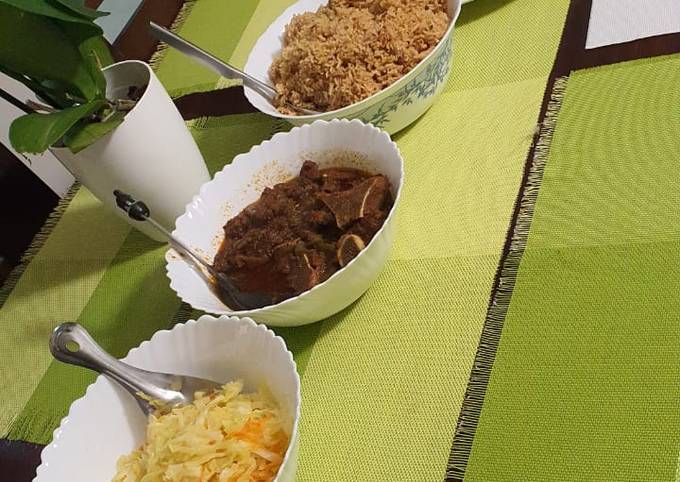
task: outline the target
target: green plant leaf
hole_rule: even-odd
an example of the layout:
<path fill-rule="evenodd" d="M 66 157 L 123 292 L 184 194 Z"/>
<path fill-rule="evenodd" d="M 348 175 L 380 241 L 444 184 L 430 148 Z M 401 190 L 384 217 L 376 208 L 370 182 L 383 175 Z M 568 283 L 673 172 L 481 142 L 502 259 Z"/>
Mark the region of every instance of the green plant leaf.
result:
<path fill-rule="evenodd" d="M 47 17 L 66 22 L 78 23 L 86 26 L 94 32 L 102 33 L 101 28 L 95 24 L 90 19 L 76 13 L 58 3 L 54 4 L 45 0 L 0 0 L 0 3 L 13 7 L 22 11 L 40 16 Z M 35 33 L 30 31 L 25 31 L 24 36 L 26 37 Z"/>
<path fill-rule="evenodd" d="M 88 72 L 96 87 L 96 98 L 105 98 L 106 94 L 106 81 L 101 69 L 106 66 L 111 65 L 114 61 L 108 44 L 101 35 L 97 34 L 93 35 L 90 30 L 79 24 L 68 24 L 61 22 L 57 24 L 73 44 L 77 46 Z"/>
<path fill-rule="evenodd" d="M 90 19 L 94 19 L 103 16 L 109 15 L 109 12 L 103 12 L 85 7 L 83 0 L 54 0 L 57 2 L 67 8 L 73 12 Z"/>
<path fill-rule="evenodd" d="M 97 90 L 97 97 L 101 98 L 105 98 L 106 94 L 106 80 L 104 76 L 102 71 L 97 62 L 98 60 L 94 52 L 90 52 L 87 56 L 86 64 L 91 76 L 95 83 Z"/>
<path fill-rule="evenodd" d="M 83 100 L 77 101 L 67 94 L 67 87 L 62 83 L 52 80 L 46 79 L 48 80 L 40 80 L 39 85 L 42 90 L 41 92 L 35 91 L 38 96 L 44 100 L 51 103 L 55 108 L 62 109 L 83 103 Z"/>
<path fill-rule="evenodd" d="M 64 143 L 74 154 L 87 147 L 119 126 L 124 121 L 124 113 L 120 112 L 116 112 L 112 117 L 105 122 L 91 123 L 87 123 L 83 121 L 77 123 L 64 135 Z"/>
<path fill-rule="evenodd" d="M 0 64 L 6 69 L 40 81 L 50 79 L 64 86 L 71 95 L 90 100 L 96 97 L 97 88 L 77 45 L 66 36 L 60 27 L 65 22 L 57 22 L 48 17 L 36 15 L 9 6 L 4 3 L 0 3 Z M 11 0 L 0 0 L 4 2 Z M 34 0 L 26 1 L 30 3 Z"/>
<path fill-rule="evenodd" d="M 68 108 L 51 114 L 30 114 L 20 117 L 12 122 L 9 131 L 9 137 L 13 148 L 19 153 L 42 153 L 64 136 L 71 127 L 81 119 L 94 113 L 105 105 L 105 101 L 98 99 L 78 106 Z"/>
<path fill-rule="evenodd" d="M 88 63 L 92 61 L 91 55 L 93 52 L 99 63 L 95 59 L 95 65 L 98 65 L 98 71 L 114 62 L 109 46 L 100 34 L 92 35 L 90 30 L 76 24 L 67 24 L 61 23 L 60 26 L 65 35 L 69 38 L 71 42 L 77 46 L 80 53 L 83 58 Z M 102 76 L 100 70 L 96 76 Z M 89 74 L 93 75 L 91 69 Z M 92 77 L 96 81 L 96 77 Z"/>
<path fill-rule="evenodd" d="M 65 92 L 63 88 L 59 88 L 55 85 L 50 85 L 45 82 L 42 82 L 14 72 L 0 65 L 0 72 L 22 83 L 36 94 L 39 98 L 41 100 L 47 103 L 54 108 L 61 109 L 72 106 L 74 102 L 65 96 Z"/>
<path fill-rule="evenodd" d="M 100 67 L 103 68 L 108 66 L 114 63 L 114 59 L 112 55 L 110 47 L 106 40 L 99 35 L 95 35 L 82 41 L 79 48 L 83 54 L 88 53 L 94 53 L 99 62 Z"/>
<path fill-rule="evenodd" d="M 57 108 L 64 108 L 70 106 L 70 104 L 62 105 L 55 99 L 51 98 L 47 91 L 49 89 L 43 88 L 40 83 L 28 77 L 16 73 L 0 65 L 0 73 L 8 76 L 22 83 L 45 101 L 51 106 Z M 23 101 L 26 99 L 20 99 Z"/>

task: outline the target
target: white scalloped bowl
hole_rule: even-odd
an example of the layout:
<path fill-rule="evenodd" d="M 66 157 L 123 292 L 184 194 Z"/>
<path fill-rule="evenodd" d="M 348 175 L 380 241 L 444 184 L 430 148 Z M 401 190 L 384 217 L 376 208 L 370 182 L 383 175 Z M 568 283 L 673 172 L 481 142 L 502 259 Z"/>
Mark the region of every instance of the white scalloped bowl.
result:
<path fill-rule="evenodd" d="M 332 111 L 311 115 L 284 115 L 277 111 L 267 99 L 248 87 L 244 88 L 245 95 L 250 103 L 260 111 L 272 116 L 281 118 L 295 125 L 302 125 L 319 119 L 328 120 L 337 118 L 358 119 L 384 129 L 392 135 L 415 121 L 427 111 L 443 91 L 450 75 L 453 52 L 455 24 L 459 15 L 461 7 L 461 0 L 447 0 L 447 9 L 451 19 L 447 30 L 435 48 L 408 73 L 386 88 L 365 99 L 345 107 Z M 283 12 L 258 39 L 251 51 L 243 70 L 256 78 L 269 81 L 269 69 L 271 64 L 282 49 L 283 35 L 286 26 L 295 15 L 315 11 L 321 6 L 327 4 L 329 0 L 299 0 Z"/>
<path fill-rule="evenodd" d="M 218 319 L 205 315 L 198 319 L 155 333 L 150 340 L 131 350 L 123 361 L 140 368 L 207 378 L 220 382 L 243 379 L 247 390 L 257 389 L 264 384 L 276 398 L 291 430 L 291 441 L 275 482 L 290 482 L 294 480 L 297 464 L 298 430 L 301 403 L 300 382 L 295 363 L 283 340 L 266 327 L 248 319 L 222 317 Z M 88 387 L 85 395 L 72 404 L 68 413 L 54 433 L 52 442 L 42 451 L 41 460 L 34 482 L 51 482 L 58 481 L 81 482 L 107 481 L 113 479 L 117 458 L 142 445 L 145 435 L 146 419 L 132 397 L 120 387 L 102 376 Z"/>
<path fill-rule="evenodd" d="M 273 326 L 299 326 L 320 320 L 339 312 L 360 297 L 376 279 L 385 263 L 394 239 L 395 219 L 403 183 L 403 161 L 398 149 L 387 133 L 357 120 L 334 120 L 329 122 L 319 121 L 275 135 L 272 139 L 252 148 L 250 152 L 238 156 L 209 182 L 203 185 L 183 215 L 177 219 L 174 235 L 203 255 L 211 263 L 223 239 L 223 227 L 226 222 L 259 198 L 263 190 L 298 175 L 303 162 L 308 159 L 318 162 L 321 167 L 335 166 L 356 167 L 370 172 L 384 174 L 391 182 L 394 205 L 384 224 L 364 250 L 346 266 L 335 273 L 326 281 L 297 296 L 260 309 L 236 311 L 225 305 L 199 275 L 172 250 L 166 252 L 167 271 L 171 287 L 182 299 L 193 307 L 209 313 L 251 317 L 257 321 Z"/>

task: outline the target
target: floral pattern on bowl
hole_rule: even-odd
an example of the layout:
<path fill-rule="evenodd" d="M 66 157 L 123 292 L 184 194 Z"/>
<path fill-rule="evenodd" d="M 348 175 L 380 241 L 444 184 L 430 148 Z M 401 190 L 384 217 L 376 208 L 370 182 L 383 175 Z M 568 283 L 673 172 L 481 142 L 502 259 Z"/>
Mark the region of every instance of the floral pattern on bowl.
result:
<path fill-rule="evenodd" d="M 395 113 L 400 107 L 409 106 L 417 102 L 421 102 L 429 98 L 433 101 L 439 89 L 446 81 L 450 72 L 452 55 L 452 37 L 448 37 L 441 50 L 433 60 L 411 81 L 376 107 L 372 106 L 362 112 L 359 118 L 365 122 L 386 130 L 390 131 L 389 124 L 393 118 L 391 114 Z M 431 106 L 427 106 L 422 112 L 426 110 Z"/>

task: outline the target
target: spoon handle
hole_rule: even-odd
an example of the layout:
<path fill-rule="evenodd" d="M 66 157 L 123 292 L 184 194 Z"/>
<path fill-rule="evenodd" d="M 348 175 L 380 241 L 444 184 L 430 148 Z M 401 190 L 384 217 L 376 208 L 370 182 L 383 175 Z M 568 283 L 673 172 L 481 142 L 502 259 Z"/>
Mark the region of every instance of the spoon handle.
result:
<path fill-rule="evenodd" d="M 112 379 L 133 395 L 144 412 L 149 415 L 153 410 L 147 399 L 160 400 L 166 403 L 177 393 L 172 387 L 178 384 L 181 388 L 181 380 L 175 376 L 147 371 L 131 366 L 116 359 L 101 348 L 81 325 L 69 322 L 57 326 L 51 336 L 49 346 L 52 354 L 58 361 L 87 368 L 104 375 Z"/>
<path fill-rule="evenodd" d="M 136 200 L 132 196 L 117 189 L 113 193 L 118 207 L 127 213 L 130 218 L 137 221 L 145 221 L 149 223 L 165 237 L 173 248 L 185 257 L 188 261 L 194 265 L 196 271 L 200 274 L 209 282 L 209 278 L 205 278 L 205 274 L 201 268 L 205 269 L 211 276 L 218 277 L 218 274 L 211 265 L 183 243 L 183 242 L 176 238 L 167 230 L 150 216 L 150 210 L 144 202 Z"/>
<path fill-rule="evenodd" d="M 146 204 L 135 199 L 130 195 L 116 189 L 113 193 L 116 199 L 117 206 L 127 213 L 130 218 L 139 221 L 146 221 L 152 225 L 164 235 L 171 245 L 203 280 L 208 286 L 212 286 L 212 280 L 216 282 L 225 294 L 229 296 L 233 307 L 239 309 L 245 309 L 261 307 L 271 303 L 271 298 L 259 293 L 240 292 L 226 275 L 218 271 L 209 263 L 188 247 L 182 241 L 175 237 L 151 217 L 149 209 Z"/>
<path fill-rule="evenodd" d="M 224 77 L 234 79 L 239 79 L 243 81 L 245 85 L 251 88 L 271 101 L 275 98 L 276 92 L 272 87 L 242 71 L 226 63 L 197 46 L 167 29 L 153 22 L 150 22 L 150 29 L 153 36 L 166 43 L 172 47 L 215 71 Z"/>

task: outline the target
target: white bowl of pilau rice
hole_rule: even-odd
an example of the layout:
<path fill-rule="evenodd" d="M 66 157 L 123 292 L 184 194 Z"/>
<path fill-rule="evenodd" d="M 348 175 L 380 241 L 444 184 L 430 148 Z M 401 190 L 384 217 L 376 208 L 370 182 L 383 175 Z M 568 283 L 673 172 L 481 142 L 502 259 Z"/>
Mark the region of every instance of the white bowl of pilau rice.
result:
<path fill-rule="evenodd" d="M 299 0 L 272 23 L 255 44 L 244 68 L 246 72 L 275 86 L 279 95 L 278 108 L 250 88 L 245 88 L 246 98 L 260 111 L 286 120 L 295 125 L 302 125 L 319 119 L 356 118 L 393 133 L 403 129 L 424 114 L 443 90 L 450 73 L 453 48 L 453 30 L 460 11 L 461 0 Z M 298 115 L 285 104 L 290 104 L 321 112 L 314 115 Z"/>

